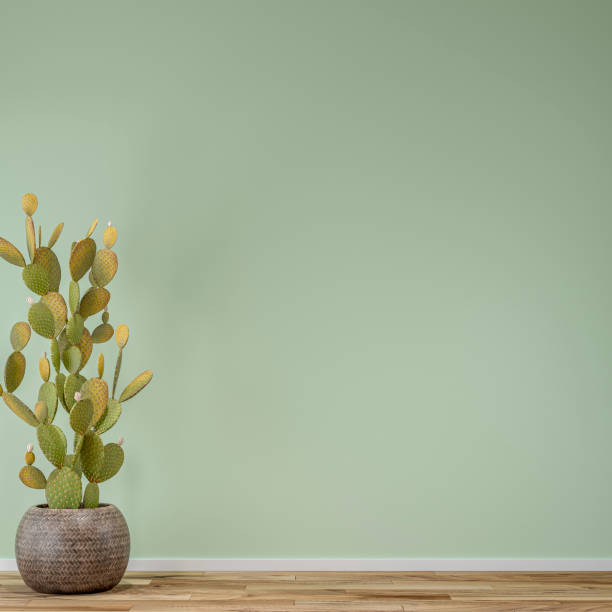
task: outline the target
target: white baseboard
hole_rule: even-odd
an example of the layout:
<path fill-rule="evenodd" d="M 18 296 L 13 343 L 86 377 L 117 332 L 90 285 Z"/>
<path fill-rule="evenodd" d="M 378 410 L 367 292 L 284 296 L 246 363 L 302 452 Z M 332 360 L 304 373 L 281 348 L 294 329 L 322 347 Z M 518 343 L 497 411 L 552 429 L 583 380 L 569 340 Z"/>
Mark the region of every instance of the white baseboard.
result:
<path fill-rule="evenodd" d="M 127 571 L 286 571 L 290 572 L 307 571 L 506 571 L 612 571 L 612 558 L 571 559 L 444 559 L 382 558 L 288 559 L 209 558 L 191 559 L 136 559 L 130 561 Z M 17 571 L 15 559 L 0 559 L 0 571 Z"/>

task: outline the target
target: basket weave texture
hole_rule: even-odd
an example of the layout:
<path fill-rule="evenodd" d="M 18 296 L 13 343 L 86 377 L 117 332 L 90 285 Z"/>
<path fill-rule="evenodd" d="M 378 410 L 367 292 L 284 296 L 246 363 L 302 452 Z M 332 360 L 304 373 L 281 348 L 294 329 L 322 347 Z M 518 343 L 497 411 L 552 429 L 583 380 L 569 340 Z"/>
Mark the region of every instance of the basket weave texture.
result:
<path fill-rule="evenodd" d="M 130 548 L 130 536 L 127 524 L 121 512 L 113 505 L 104 504 L 94 509 L 50 509 L 46 506 L 34 506 L 25 513 L 18 528 L 15 545 L 16 557 L 18 568 L 25 583 L 36 591 L 44 593 L 88 593 L 109 590 L 118 584 L 125 572 L 129 558 Z"/>

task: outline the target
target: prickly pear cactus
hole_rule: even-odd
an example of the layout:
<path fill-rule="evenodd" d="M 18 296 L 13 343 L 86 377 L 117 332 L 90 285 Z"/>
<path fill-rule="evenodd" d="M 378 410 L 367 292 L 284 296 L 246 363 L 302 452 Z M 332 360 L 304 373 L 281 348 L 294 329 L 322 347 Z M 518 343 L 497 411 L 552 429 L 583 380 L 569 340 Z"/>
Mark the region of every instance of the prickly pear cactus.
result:
<path fill-rule="evenodd" d="M 97 227 L 97 218 L 89 227 L 84 238 L 72 243 L 68 264 L 71 279 L 67 302 L 59 291 L 62 273 L 60 263 L 53 249 L 64 228 L 64 223 L 59 223 L 51 233 L 47 246 L 42 246 L 43 228 L 38 224 L 38 242 L 33 217 L 38 208 L 38 198 L 29 192 L 22 198 L 22 207 L 25 214 L 25 242 L 30 260 L 27 264 L 22 252 L 12 242 L 0 237 L 0 258 L 21 269 L 21 277 L 29 291 L 27 320 L 14 324 L 10 333 L 11 350 L 6 357 L 4 376 L 5 390 L 0 386 L 0 393 L 4 403 L 14 414 L 36 430 L 38 444 L 44 455 L 55 468 L 47 477 L 34 463 L 33 445 L 29 443 L 25 457 L 25 464 L 19 471 L 19 479 L 30 489 L 44 489 L 49 508 L 96 508 L 100 500 L 99 484 L 114 476 L 124 463 L 123 438 L 117 443 L 104 443 L 100 436 L 116 425 L 122 413 L 122 403 L 132 398 L 150 382 L 153 373 L 147 369 L 126 386 L 117 400 L 115 394 L 124 353 L 129 337 L 129 328 L 120 324 L 115 330 L 109 322 L 108 305 L 110 294 L 106 288 L 118 271 L 118 258 L 113 248 L 117 238 L 117 229 L 109 222 L 103 233 L 103 248 L 98 249 L 93 235 Z M 23 381 L 26 371 L 26 360 L 22 352 L 31 340 L 32 332 L 49 341 L 50 362 L 45 352 L 37 363 L 42 382 L 33 410 L 13 393 Z M 94 344 L 108 342 L 114 335 L 118 349 L 111 397 L 105 379 L 104 355 L 99 354 L 95 373 L 84 376 L 82 372 L 89 362 Z M 54 423 L 59 402 L 65 407 L 67 423 L 73 435 L 72 453 L 68 454 L 68 442 L 62 429 Z M 102 311 L 102 321 L 90 333 L 86 325 L 86 319 Z M 89 280 L 90 287 L 81 294 L 78 281 L 84 277 Z M 83 493 L 82 475 L 89 481 Z M 51 365 L 56 373 L 51 377 Z"/>

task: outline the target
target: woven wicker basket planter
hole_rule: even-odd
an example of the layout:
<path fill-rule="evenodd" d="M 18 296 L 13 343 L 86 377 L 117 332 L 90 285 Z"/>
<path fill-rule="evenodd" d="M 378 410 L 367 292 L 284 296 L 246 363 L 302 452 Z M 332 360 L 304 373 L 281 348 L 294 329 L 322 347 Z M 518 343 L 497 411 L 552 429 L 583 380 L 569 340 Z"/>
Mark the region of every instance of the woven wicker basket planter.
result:
<path fill-rule="evenodd" d="M 18 528 L 15 547 L 18 568 L 25 583 L 34 590 L 44 593 L 88 593 L 109 590 L 119 583 L 127 567 L 130 549 L 130 536 L 127 524 L 122 514 L 115 506 L 104 504 L 95 509 L 50 509 L 46 506 L 34 506 L 25 513 Z"/>

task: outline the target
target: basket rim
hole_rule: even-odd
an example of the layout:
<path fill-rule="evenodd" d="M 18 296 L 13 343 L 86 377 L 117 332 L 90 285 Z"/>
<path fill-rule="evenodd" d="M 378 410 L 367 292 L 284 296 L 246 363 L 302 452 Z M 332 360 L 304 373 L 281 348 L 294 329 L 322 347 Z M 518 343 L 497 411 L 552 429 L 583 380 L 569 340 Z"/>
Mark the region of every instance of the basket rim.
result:
<path fill-rule="evenodd" d="M 110 510 L 118 510 L 115 505 L 108 503 L 101 503 L 95 508 L 86 508 L 82 507 L 73 509 L 74 508 L 49 508 L 47 504 L 38 504 L 30 507 L 28 511 L 47 514 L 52 513 L 76 513 L 81 512 L 94 513 L 98 513 Z"/>

